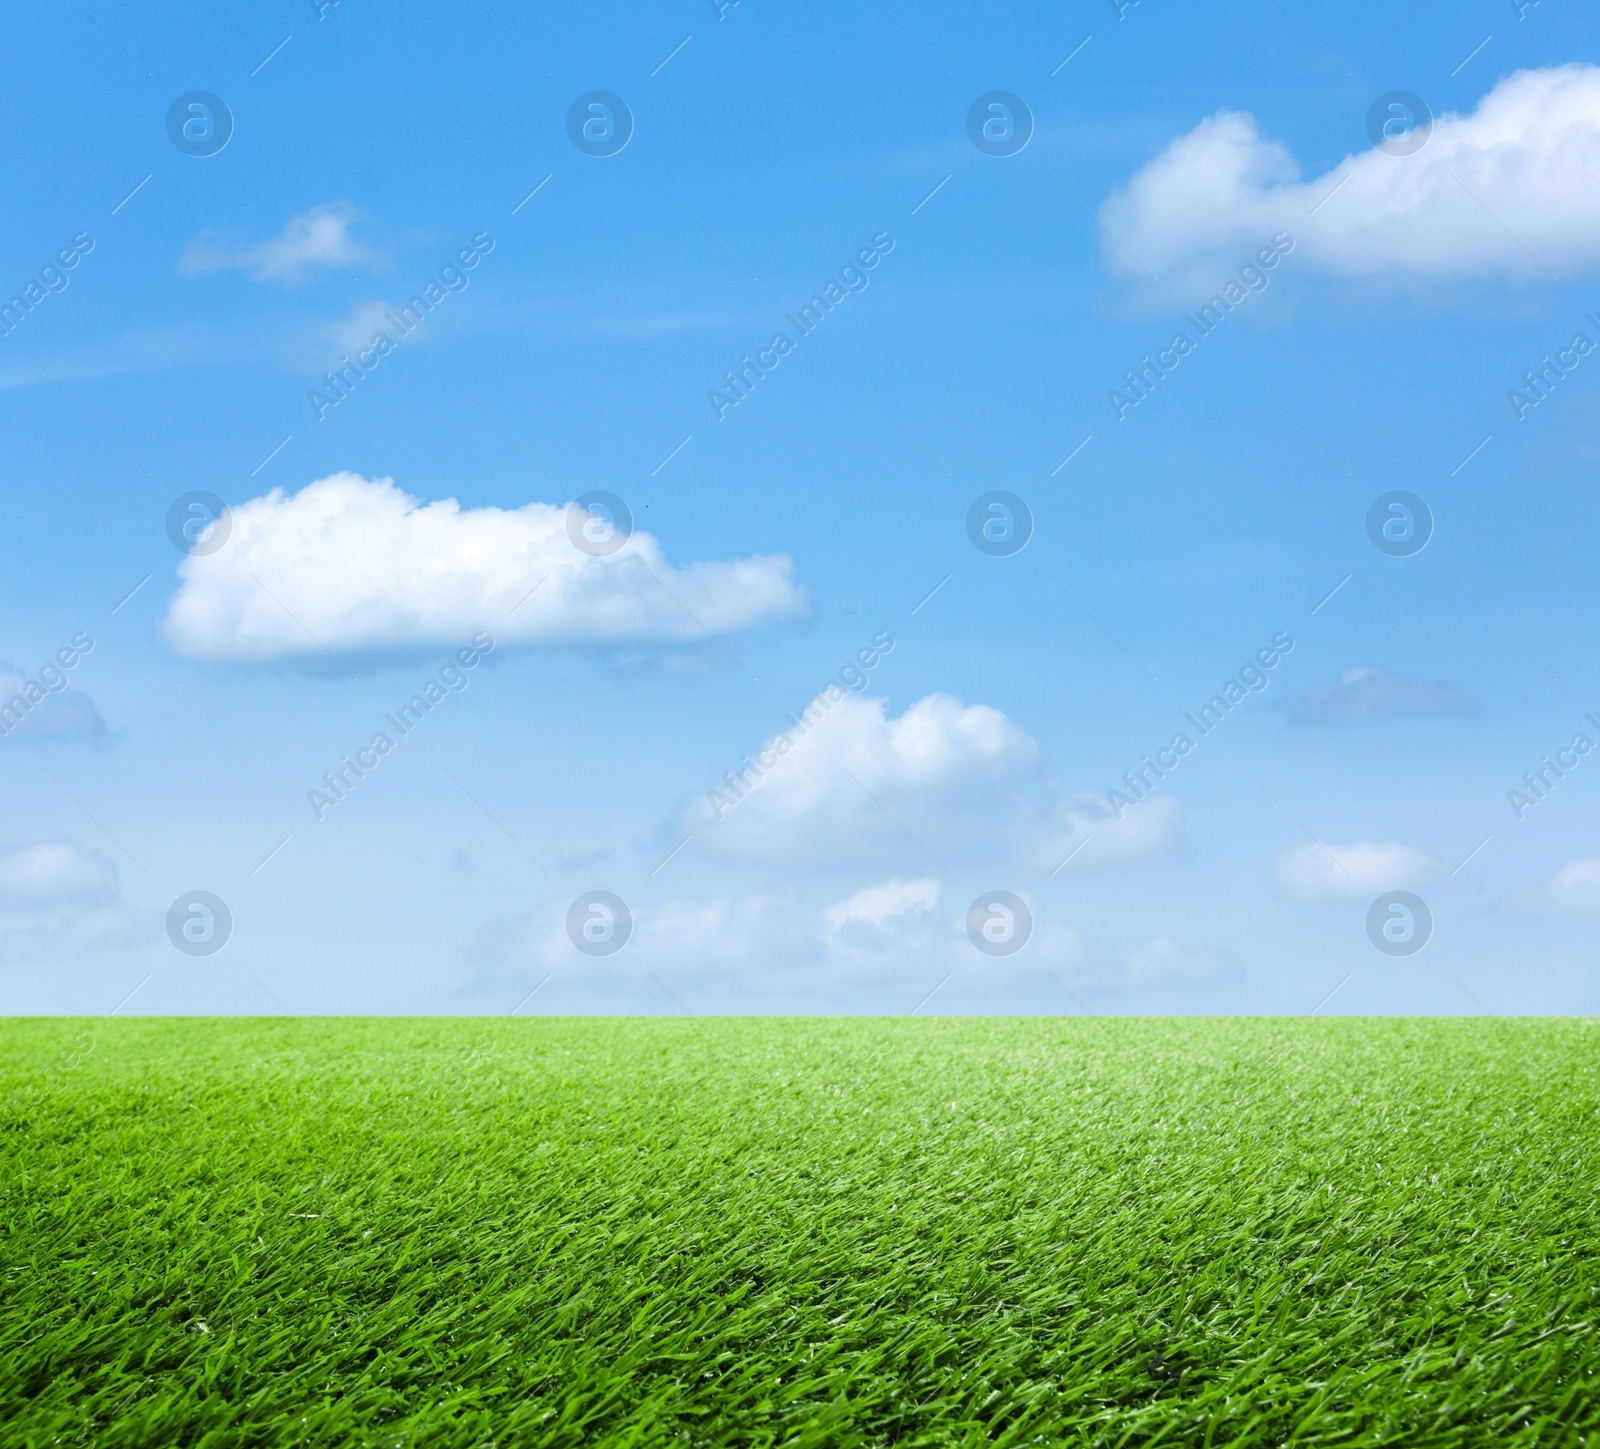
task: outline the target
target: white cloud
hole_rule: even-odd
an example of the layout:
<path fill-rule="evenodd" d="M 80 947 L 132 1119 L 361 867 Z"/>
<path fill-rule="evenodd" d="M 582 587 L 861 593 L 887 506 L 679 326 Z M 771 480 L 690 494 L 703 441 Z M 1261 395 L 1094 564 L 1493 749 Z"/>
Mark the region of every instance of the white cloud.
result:
<path fill-rule="evenodd" d="M 479 927 L 470 943 L 460 952 L 460 962 L 474 973 L 462 991 L 473 992 L 493 989 L 570 961 L 574 954 L 562 928 L 563 918 L 553 900 L 541 909 L 519 918 L 490 920 Z"/>
<path fill-rule="evenodd" d="M 1454 683 L 1396 675 L 1376 665 L 1346 669 L 1333 684 L 1318 682 L 1285 699 L 1282 706 L 1296 723 L 1320 726 L 1358 724 L 1408 715 L 1431 715 L 1474 712 L 1478 706 Z"/>
<path fill-rule="evenodd" d="M 1102 239 L 1107 270 L 1137 286 L 1190 303 L 1202 300 L 1281 230 L 1297 241 L 1284 267 L 1359 281 L 1420 284 L 1488 279 L 1539 283 L 1600 270 L 1600 69 L 1578 62 L 1548 69 L 1520 71 L 1498 83 L 1471 115 L 1441 114 L 1423 148 L 1407 156 L 1371 149 L 1348 157 L 1324 175 L 1302 182 L 1298 162 L 1282 143 L 1262 137 L 1253 116 L 1224 110 L 1203 120 L 1112 193 L 1101 209 L 1101 221 L 1122 245 Z"/>
<path fill-rule="evenodd" d="M 1058 840 L 1062 855 L 1050 863 L 1052 869 L 1065 858 L 1067 872 L 1130 864 L 1171 856 L 1176 850 L 1182 830 L 1182 811 L 1176 798 L 1167 794 L 1148 795 L 1131 808 L 1124 807 L 1120 820 L 1097 795 L 1081 794 L 1074 797 L 1063 818 L 1068 832 Z"/>
<path fill-rule="evenodd" d="M 276 238 L 250 245 L 236 245 L 226 234 L 207 232 L 190 242 L 180 262 L 181 270 L 190 275 L 232 269 L 244 270 L 254 279 L 296 285 L 316 275 L 367 263 L 382 263 L 386 256 L 352 236 L 351 228 L 358 213 L 347 202 L 334 202 L 316 207 L 297 219 L 291 219 Z"/>
<path fill-rule="evenodd" d="M 672 899 L 642 912 L 637 921 L 637 945 L 640 958 L 693 970 L 723 968 L 744 973 L 787 935 L 783 925 L 774 921 L 777 904 L 769 895 L 758 894 L 736 899 L 720 897 L 709 900 Z"/>
<path fill-rule="evenodd" d="M 1323 845 L 1312 843 L 1286 848 L 1276 855 L 1273 866 L 1274 879 L 1281 892 L 1294 898 L 1311 901 L 1358 899 L 1397 889 L 1418 889 L 1442 878 L 1443 865 L 1420 849 L 1392 841 L 1358 842 L 1348 845 Z"/>
<path fill-rule="evenodd" d="M 1204 985 L 1236 978 L 1242 974 L 1242 964 L 1232 953 L 1189 946 L 1168 934 L 1159 934 L 1126 948 L 1090 940 L 1073 926 L 1053 922 L 1039 930 L 1037 962 L 1060 976 L 1068 987 L 1097 992 L 1149 991 L 1164 988 Z"/>
<path fill-rule="evenodd" d="M 67 741 L 97 743 L 107 738 L 107 727 L 91 697 L 72 686 L 61 670 L 41 671 L 37 679 L 26 676 L 13 664 L 0 660 L 0 737 L 7 745 Z"/>
<path fill-rule="evenodd" d="M 49 842 L 36 844 L 0 853 L 0 898 L 10 902 L 31 904 L 104 899 L 114 892 L 114 872 L 107 861 L 81 852 L 69 844 Z"/>
<path fill-rule="evenodd" d="M 947 883 L 930 878 L 884 880 L 819 908 L 784 894 L 630 900 L 634 931 L 624 951 L 600 961 L 580 954 L 565 934 L 566 899 L 552 897 L 523 917 L 485 923 L 458 959 L 473 974 L 457 995 L 496 998 L 507 1008 L 548 975 L 568 991 L 599 981 L 639 983 L 662 972 L 645 997 L 664 984 L 704 1000 L 709 992 L 721 1011 L 782 1000 L 791 1009 L 837 1009 L 869 1001 L 907 1011 L 944 976 L 953 975 L 969 987 L 1006 988 L 1030 981 L 1035 990 L 1051 976 L 1071 992 L 1155 996 L 1235 979 L 1243 973 L 1237 956 L 1159 934 L 1129 945 L 1088 938 L 1077 926 L 1059 918 L 1062 908 L 1027 895 L 1033 918 L 1033 936 L 1023 951 L 1008 959 L 980 955 L 966 932 L 965 907 L 979 888 L 972 877 L 953 893 Z"/>
<path fill-rule="evenodd" d="M 1511 893 L 1504 902 L 1505 909 L 1528 914 L 1600 914 L 1600 857 L 1573 857 L 1563 864 L 1549 882 L 1523 887 Z"/>
<path fill-rule="evenodd" d="M 837 933 L 853 923 L 879 928 L 897 918 L 926 912 L 936 906 L 940 892 L 939 881 L 929 878 L 903 881 L 897 878 L 862 890 L 824 909 L 823 918 L 830 933 Z"/>
<path fill-rule="evenodd" d="M 1170 936 L 1162 934 L 1136 945 L 1127 953 L 1125 968 L 1128 984 L 1138 987 L 1172 984 L 1197 984 L 1225 979 L 1238 973 L 1240 963 L 1230 954 L 1188 947 Z"/>
<path fill-rule="evenodd" d="M 9 920 L 0 931 L 0 961 L 63 961 L 89 957 L 111 949 L 123 949 L 147 944 L 159 938 L 160 918 L 156 913 L 136 910 L 118 898 L 114 872 L 108 862 L 62 842 L 44 842 L 0 853 L 0 908 Z"/>
<path fill-rule="evenodd" d="M 760 860 L 922 858 L 947 869 L 953 860 L 979 856 L 1052 871 L 1078 846 L 1069 870 L 1145 861 L 1169 852 L 1176 843 L 1181 813 L 1171 796 L 1148 800 L 1118 820 L 1094 797 L 1067 798 L 1042 764 L 1037 743 L 1001 711 L 985 705 L 966 705 L 948 694 L 929 694 L 892 719 L 884 700 L 853 695 L 832 684 L 799 716 L 799 723 L 767 743 L 754 757 L 763 772 L 742 777 L 753 784 L 742 795 L 725 779 L 687 805 L 678 824 L 705 848 L 721 856 Z"/>
<path fill-rule="evenodd" d="M 939 950 L 939 933 L 930 915 L 940 900 L 940 882 L 932 878 L 905 880 L 896 878 L 866 888 L 828 906 L 821 912 L 820 958 L 882 968 L 916 958 L 929 961 Z"/>
<path fill-rule="evenodd" d="M 751 974 L 754 966 L 815 959 L 818 934 L 811 923 L 796 918 L 792 908 L 764 893 L 735 898 L 681 899 L 633 904 L 631 937 L 620 952 L 601 961 L 579 954 L 566 933 L 567 900 L 549 899 L 524 916 L 487 922 L 461 954 L 460 963 L 474 973 L 458 994 L 472 995 L 503 989 L 550 972 L 570 979 L 597 973 L 637 977 L 658 969 L 719 973 L 737 978 Z"/>
<path fill-rule="evenodd" d="M 348 471 L 316 481 L 291 497 L 278 490 L 233 507 L 230 539 L 218 553 L 182 559 L 179 585 L 161 627 L 176 652 L 203 660 L 260 662 L 323 657 L 322 651 L 411 651 L 464 645 L 479 629 L 507 645 L 689 643 L 803 615 L 809 602 L 786 555 L 671 566 L 655 536 L 636 530 L 621 551 L 601 558 L 579 550 L 568 536 L 565 507 L 533 502 L 514 510 L 491 507 L 464 509 L 452 498 L 424 504 L 385 479 L 369 480 Z"/>
<path fill-rule="evenodd" d="M 120 901 L 107 901 L 74 908 L 54 918 L 0 930 L 0 961 L 64 961 L 94 956 L 108 950 L 127 949 L 152 944 L 161 938 L 161 918 L 157 913 L 139 911 Z"/>
<path fill-rule="evenodd" d="M 370 348 L 378 334 L 392 335 L 400 330 L 390 318 L 391 307 L 378 299 L 357 302 L 347 315 L 319 328 L 317 334 L 319 340 L 305 356 L 309 368 L 331 367 L 340 357 L 348 357 Z"/>

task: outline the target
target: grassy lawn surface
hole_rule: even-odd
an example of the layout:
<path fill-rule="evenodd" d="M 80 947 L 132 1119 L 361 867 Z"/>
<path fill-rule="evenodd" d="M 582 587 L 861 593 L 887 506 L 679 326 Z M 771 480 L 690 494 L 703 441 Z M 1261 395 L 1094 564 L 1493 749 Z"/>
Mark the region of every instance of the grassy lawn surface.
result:
<path fill-rule="evenodd" d="M 1 1024 L 0 1444 L 9 1445 L 1052 1445 L 1600 1445 L 1600 1023 L 1582 1020 L 962 1019 L 593 1019 L 15 1020 Z"/>

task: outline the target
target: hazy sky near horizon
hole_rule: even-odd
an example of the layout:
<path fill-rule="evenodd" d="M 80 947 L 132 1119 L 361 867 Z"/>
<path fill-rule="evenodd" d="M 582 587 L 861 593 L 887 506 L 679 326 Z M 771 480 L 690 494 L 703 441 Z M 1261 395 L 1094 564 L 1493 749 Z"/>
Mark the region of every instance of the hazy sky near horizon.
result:
<path fill-rule="evenodd" d="M 10 1012 L 1596 1012 L 1600 896 L 1600 593 L 1600 55 L 1586 12 L 1561 0 L 1238 7 L 1096 0 L 959 10 L 910 0 L 791 8 L 755 0 L 548 9 L 505 0 L 394 8 L 305 0 L 173 17 L 107 0 L 14 17 L 0 280 L 0 410 L 7 444 L 0 538 L 0 1009 Z"/>

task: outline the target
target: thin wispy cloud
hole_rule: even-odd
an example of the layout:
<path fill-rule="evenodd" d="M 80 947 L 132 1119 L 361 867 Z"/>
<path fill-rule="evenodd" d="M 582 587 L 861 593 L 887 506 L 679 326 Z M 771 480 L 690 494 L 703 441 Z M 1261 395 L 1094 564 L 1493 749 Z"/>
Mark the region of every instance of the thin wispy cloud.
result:
<path fill-rule="evenodd" d="M 293 286 L 353 268 L 387 264 L 388 254 L 360 240 L 352 231 L 360 215 L 347 202 L 332 202 L 315 207 L 298 218 L 291 218 L 275 238 L 247 243 L 233 233 L 207 231 L 190 241 L 180 261 L 180 270 L 190 276 L 232 270 L 242 271 L 254 280 Z"/>
<path fill-rule="evenodd" d="M 1469 715 L 1477 712 L 1478 706 L 1457 684 L 1395 674 L 1377 665 L 1347 668 L 1334 682 L 1317 682 L 1285 697 L 1280 706 L 1297 725 L 1329 727 L 1359 725 L 1409 716 Z"/>

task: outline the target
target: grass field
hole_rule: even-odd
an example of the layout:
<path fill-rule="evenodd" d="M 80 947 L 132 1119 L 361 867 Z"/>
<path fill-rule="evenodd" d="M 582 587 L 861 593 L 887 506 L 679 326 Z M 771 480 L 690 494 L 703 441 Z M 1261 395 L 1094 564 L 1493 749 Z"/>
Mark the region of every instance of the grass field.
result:
<path fill-rule="evenodd" d="M 21 1445 L 1311 1445 L 1600 1444 L 1599 1023 L 1579 1020 L 950 1019 L 684 1019 L 34 1020 L 0 1024 L 4 1294 L 0 1315 L 0 1444 Z"/>

